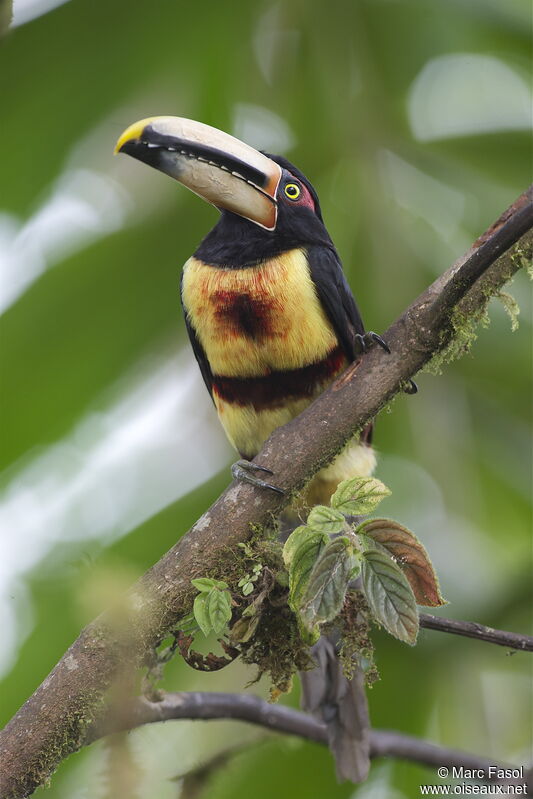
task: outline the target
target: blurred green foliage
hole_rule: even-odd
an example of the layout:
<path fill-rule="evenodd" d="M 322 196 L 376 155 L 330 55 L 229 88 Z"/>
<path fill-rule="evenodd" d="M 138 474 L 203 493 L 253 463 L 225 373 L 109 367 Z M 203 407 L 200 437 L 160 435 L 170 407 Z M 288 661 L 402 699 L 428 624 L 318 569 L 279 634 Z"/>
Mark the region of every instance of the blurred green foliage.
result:
<path fill-rule="evenodd" d="M 113 523 L 99 535 L 76 534 L 76 514 L 67 515 L 69 535 L 52 530 L 23 542 L 27 510 L 38 525 L 42 496 L 31 493 L 37 460 L 63 441 L 80 446 L 59 471 L 59 477 L 84 466 L 87 442 L 72 437 L 84 420 L 102 418 L 126 376 L 140 364 L 156 365 L 187 345 L 178 298 L 178 270 L 216 218 L 215 212 L 166 178 L 125 159 L 118 167 L 110 156 L 118 134 L 132 121 L 154 114 L 186 115 L 242 136 L 242 119 L 262 119 L 267 143 L 276 119 L 292 145 L 286 154 L 309 176 L 319 192 L 325 218 L 368 326 L 382 332 L 407 304 L 470 244 L 529 183 L 530 134 L 511 116 L 530 69 L 529 6 L 526 0 L 357 0 L 187 4 L 161 0 L 142 8 L 124 0 L 73 0 L 7 33 L 0 48 L 2 171 L 0 262 L 7 265 L 7 281 L 18 279 L 30 262 L 42 264 L 1 317 L 1 483 L 6 501 L 18 497 L 18 514 L 7 515 L 5 550 L 37 547 L 6 585 L 5 608 L 19 621 L 12 638 L 14 654 L 0 685 L 2 723 L 11 717 L 94 613 L 112 574 L 120 587 L 145 570 L 187 529 L 229 481 L 228 471 L 205 467 L 206 482 L 180 498 L 189 451 L 175 451 L 176 498 L 156 513 L 141 473 L 136 499 L 148 509 L 132 530 Z M 450 605 L 447 614 L 523 631 L 530 621 L 530 496 L 531 302 L 526 276 L 520 273 L 511 290 L 521 306 L 520 329 L 514 333 L 500 303 L 491 304 L 491 327 L 482 331 L 472 353 L 437 376 L 421 375 L 419 396 L 400 398 L 377 424 L 378 476 L 394 490 L 383 511 L 410 526 L 429 549 Z M 376 632 L 376 655 L 382 678 L 369 694 L 373 723 L 519 763 L 530 750 L 531 689 L 525 655 L 425 631 L 414 650 Z M 376 764 L 368 786 L 336 786 L 328 752 L 313 745 L 281 740 L 242 752 L 208 784 L 209 799 L 244 796 L 289 798 L 415 796 L 421 782 L 438 782 L 434 774 L 405 763 Z M 176 723 L 137 731 L 127 738 L 142 775 L 138 797 L 176 797 L 180 784 L 168 780 L 229 745 L 249 738 L 245 725 Z M 472 130 L 460 136 L 414 137 L 413 92 L 425 68 L 438 57 L 469 54 L 478 84 L 458 86 L 447 96 L 427 94 L 426 118 L 441 107 L 473 117 Z M 36 254 L 30 251 L 37 234 L 32 222 L 63 191 L 68 175 L 77 170 L 81 185 L 95 173 L 112 176 L 112 209 L 69 245 L 71 216 L 58 214 L 38 229 L 56 241 Z M 106 748 L 100 744 L 65 761 L 44 797 L 106 797 Z M 219 675 L 198 675 L 176 659 L 166 668 L 165 689 L 238 690 L 252 676 L 236 663 Z M 483 82 L 495 60 L 508 71 L 510 83 Z M 483 92 L 502 118 L 483 130 Z M 193 420 L 176 415 L 171 425 L 186 431 Z M 217 427 L 213 412 L 202 425 L 210 436 Z M 61 453 L 38 472 L 50 478 Z M 118 472 L 112 489 L 124 504 Z M 99 208 L 98 189 L 92 189 L 93 210 Z M 113 222 L 114 196 L 122 210 Z M 99 504 L 88 492 L 88 507 Z M 287 701 L 297 703 L 297 688 Z"/>

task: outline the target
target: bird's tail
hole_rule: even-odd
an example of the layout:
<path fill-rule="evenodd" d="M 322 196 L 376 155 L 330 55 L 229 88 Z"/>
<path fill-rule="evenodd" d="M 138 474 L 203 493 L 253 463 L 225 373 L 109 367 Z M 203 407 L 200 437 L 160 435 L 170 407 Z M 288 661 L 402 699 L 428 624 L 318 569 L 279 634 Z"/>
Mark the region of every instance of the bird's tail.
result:
<path fill-rule="evenodd" d="M 335 757 L 337 779 L 360 783 L 366 779 L 370 765 L 370 723 L 363 671 L 358 665 L 354 666 L 353 676 L 350 680 L 344 675 L 336 641 L 333 635 L 323 635 L 310 651 L 316 667 L 300 674 L 302 689 L 302 707 L 326 725 L 330 750 Z M 370 475 L 375 468 L 376 460 L 371 444 L 372 425 L 369 425 L 359 440 L 351 441 L 333 462 L 314 477 L 299 501 L 308 507 L 318 503 L 329 504 L 330 498 L 340 481 L 356 476 Z M 281 539 L 285 539 L 300 521 L 295 522 L 294 517 L 298 507 L 298 500 L 281 517 Z"/>
<path fill-rule="evenodd" d="M 326 725 L 330 750 L 335 757 L 337 779 L 348 780 L 357 783 L 364 781 L 368 774 L 370 763 L 370 723 L 362 669 L 356 667 L 352 679 L 348 680 L 344 674 L 335 643 L 330 636 L 322 636 L 310 651 L 317 668 L 300 673 L 302 688 L 302 707 Z"/>

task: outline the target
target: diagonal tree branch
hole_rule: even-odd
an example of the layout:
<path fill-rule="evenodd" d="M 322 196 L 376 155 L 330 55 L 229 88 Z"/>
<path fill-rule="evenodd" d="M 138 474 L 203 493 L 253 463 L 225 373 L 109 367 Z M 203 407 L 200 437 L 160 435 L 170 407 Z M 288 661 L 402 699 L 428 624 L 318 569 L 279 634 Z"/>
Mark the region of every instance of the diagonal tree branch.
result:
<path fill-rule="evenodd" d="M 224 573 L 224 564 L 237 544 L 251 536 L 251 525 L 262 524 L 279 511 L 316 471 L 332 460 L 350 438 L 370 420 L 400 391 L 403 385 L 448 344 L 453 332 L 453 315 L 458 310 L 469 319 L 477 318 L 491 296 L 515 273 L 532 250 L 533 203 L 531 189 L 516 200 L 495 225 L 475 243 L 472 249 L 424 292 L 384 334 L 393 352 L 389 356 L 376 347 L 354 364 L 298 418 L 272 433 L 256 460 L 276 473 L 276 483 L 287 491 L 284 498 L 235 481 L 184 537 L 134 585 L 121 609 L 108 611 L 85 628 L 50 674 L 0 733 L 0 795 L 5 799 L 27 796 L 51 774 L 61 760 L 84 743 L 88 727 L 101 714 L 106 691 L 125 664 L 141 665 L 145 656 L 190 608 L 194 592 L 190 578 Z"/>
<path fill-rule="evenodd" d="M 455 620 L 420 612 L 419 617 L 420 627 L 477 639 L 515 650 L 533 652 L 533 637 L 526 635 L 496 629 L 474 622 Z"/>
<path fill-rule="evenodd" d="M 280 733 L 294 735 L 321 744 L 328 744 L 326 726 L 308 714 L 282 705 L 273 705 L 254 695 L 210 692 L 182 692 L 178 693 L 164 693 L 160 701 L 152 702 L 141 696 L 120 709 L 118 716 L 115 712 L 107 717 L 89 732 L 88 742 L 92 742 L 107 734 L 136 728 L 149 723 L 181 719 L 205 720 L 228 719 L 244 721 Z M 427 766 L 470 769 L 485 775 L 487 782 L 494 773 L 489 771 L 489 767 L 516 770 L 521 768 L 489 758 L 440 746 L 412 736 L 394 731 L 372 730 L 370 734 L 371 757 L 395 757 Z M 522 784 L 533 777 L 533 771 L 524 769 L 523 776 L 506 780 L 508 784 Z"/>

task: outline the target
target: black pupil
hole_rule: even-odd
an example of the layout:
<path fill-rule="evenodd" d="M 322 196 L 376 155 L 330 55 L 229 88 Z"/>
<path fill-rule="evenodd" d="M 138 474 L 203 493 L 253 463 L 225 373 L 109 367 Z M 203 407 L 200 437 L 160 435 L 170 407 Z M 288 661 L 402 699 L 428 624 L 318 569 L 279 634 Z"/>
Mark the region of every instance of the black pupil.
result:
<path fill-rule="evenodd" d="M 292 185 L 291 184 L 288 188 L 288 191 L 291 196 L 296 196 L 297 192 L 298 191 L 296 186 Z"/>

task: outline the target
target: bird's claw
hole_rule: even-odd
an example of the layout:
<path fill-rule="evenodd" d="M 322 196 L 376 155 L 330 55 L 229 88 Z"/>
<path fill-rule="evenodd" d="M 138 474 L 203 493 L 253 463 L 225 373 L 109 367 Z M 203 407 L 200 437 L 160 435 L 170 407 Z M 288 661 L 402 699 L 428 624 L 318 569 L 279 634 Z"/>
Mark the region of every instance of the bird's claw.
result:
<path fill-rule="evenodd" d="M 373 344 L 379 345 L 387 354 L 391 354 L 391 349 L 383 338 L 371 330 L 362 334 L 355 334 L 355 340 L 358 345 L 362 354 L 367 352 Z M 404 385 L 403 388 L 404 393 L 411 395 L 418 393 L 418 386 L 412 379 L 408 379 Z"/>
<path fill-rule="evenodd" d="M 373 344 L 377 344 L 389 354 L 392 353 L 388 345 L 382 337 L 372 331 L 368 331 L 363 334 L 355 334 L 355 342 L 359 345 L 361 353 L 367 352 Z"/>
<path fill-rule="evenodd" d="M 285 493 L 284 490 L 261 479 L 253 476 L 250 472 L 257 471 L 272 475 L 273 473 L 270 469 L 255 463 L 245 460 L 240 460 L 231 465 L 231 473 L 234 478 L 248 483 L 257 487 L 269 489 L 283 495 Z"/>

